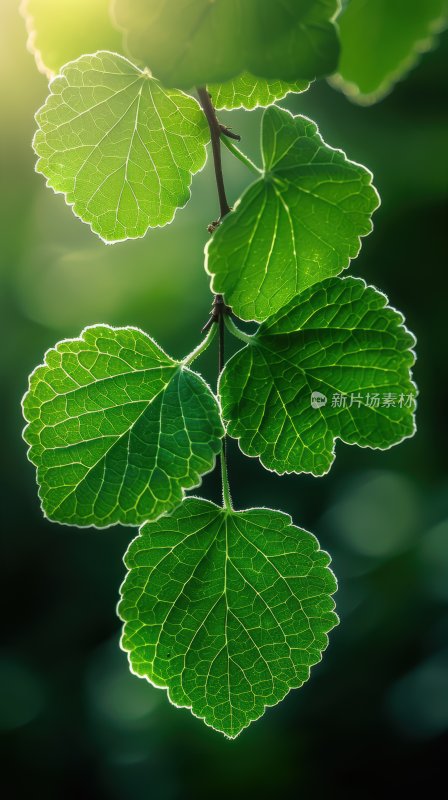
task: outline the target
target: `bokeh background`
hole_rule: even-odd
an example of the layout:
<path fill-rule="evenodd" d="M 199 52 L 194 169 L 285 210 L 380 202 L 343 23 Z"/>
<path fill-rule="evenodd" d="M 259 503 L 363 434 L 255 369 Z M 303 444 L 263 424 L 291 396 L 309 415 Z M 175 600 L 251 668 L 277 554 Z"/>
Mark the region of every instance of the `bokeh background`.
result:
<path fill-rule="evenodd" d="M 134 532 L 119 527 L 102 532 L 59 527 L 41 518 L 32 467 L 26 460 L 20 405 L 29 373 L 58 339 L 78 335 L 84 325 L 99 322 L 139 325 L 149 332 L 174 356 L 182 356 L 197 343 L 212 300 L 201 262 L 207 225 L 218 213 L 211 164 L 193 180 L 193 199 L 168 228 L 151 232 L 142 240 L 107 248 L 81 224 L 33 171 L 33 114 L 46 97 L 46 82 L 25 47 L 25 29 L 14 0 L 2 0 L 0 29 L 1 285 L 1 453 L 3 602 L 0 662 L 2 782 L 12 781 L 7 796 L 109 800 L 168 800 L 251 795 L 354 798 L 377 791 L 386 796 L 427 789 L 446 761 L 448 717 L 448 654 L 447 307 L 447 218 L 444 201 L 447 179 L 446 67 L 448 35 L 389 97 L 375 107 L 358 108 L 323 82 L 284 104 L 317 120 L 324 138 L 373 170 L 382 199 L 374 230 L 351 269 L 386 292 L 418 337 L 416 379 L 420 388 L 417 437 L 384 453 L 338 445 L 336 462 L 328 477 L 275 477 L 230 446 L 230 477 L 236 507 L 261 504 L 290 511 L 296 523 L 315 532 L 331 554 L 340 585 L 337 600 L 341 619 L 322 663 L 314 668 L 310 681 L 231 743 L 184 711 L 169 706 L 165 693 L 130 675 L 125 655 L 118 649 L 119 625 L 115 612 L 119 586 L 124 576 L 123 553 Z M 223 115 L 243 136 L 244 148 L 257 160 L 260 112 Z M 243 166 L 224 153 L 228 195 L 234 200 L 251 178 Z M 201 492 L 210 499 L 219 499 L 218 475 L 206 477 Z M 201 364 L 211 382 L 216 379 L 215 353 L 206 353 Z"/>

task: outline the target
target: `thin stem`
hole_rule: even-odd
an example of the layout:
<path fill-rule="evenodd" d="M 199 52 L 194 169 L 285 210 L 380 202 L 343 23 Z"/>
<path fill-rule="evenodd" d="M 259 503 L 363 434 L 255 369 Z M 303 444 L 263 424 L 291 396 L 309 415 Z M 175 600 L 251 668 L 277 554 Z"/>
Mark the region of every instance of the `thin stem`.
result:
<path fill-rule="evenodd" d="M 200 102 L 208 123 L 210 131 L 213 156 L 217 189 L 220 207 L 220 219 L 223 219 L 231 210 L 227 200 L 225 189 L 222 167 L 221 150 L 221 129 L 209 94 L 205 86 L 197 89 Z"/>
<path fill-rule="evenodd" d="M 226 194 L 222 167 L 221 150 L 221 136 L 222 130 L 209 94 L 205 86 L 197 89 L 198 94 L 201 105 L 207 119 L 210 131 L 216 183 L 220 208 L 220 219 L 209 227 L 209 232 L 213 232 L 222 220 L 231 210 Z M 218 372 L 218 380 L 224 368 L 225 362 L 225 320 L 228 310 L 222 295 L 215 295 L 212 314 L 205 328 L 211 325 L 212 330 L 216 330 L 216 322 L 219 327 Z M 223 503 L 225 510 L 232 510 L 232 505 L 227 470 L 227 448 L 226 437 L 223 436 L 220 458 Z"/>
<path fill-rule="evenodd" d="M 262 175 L 263 171 L 244 153 L 228 138 L 224 135 L 221 135 L 221 141 L 230 152 L 237 158 L 254 174 L 258 176 Z"/>
<path fill-rule="evenodd" d="M 224 368 L 225 364 L 225 325 L 224 314 L 220 313 L 218 322 L 219 328 L 219 341 L 218 364 L 218 371 L 220 375 Z"/>
<path fill-rule="evenodd" d="M 224 318 L 225 325 L 231 334 L 246 344 L 251 344 L 255 338 L 251 335 L 246 333 L 239 328 L 235 323 L 230 316 L 226 315 Z"/>
<path fill-rule="evenodd" d="M 226 436 L 224 435 L 221 448 L 220 461 L 222 487 L 223 503 L 226 509 L 231 510 L 232 506 L 227 469 L 227 443 Z M 225 324 L 226 314 L 221 311 L 218 322 L 219 328 L 218 372 L 220 377 L 225 365 Z"/>
<path fill-rule="evenodd" d="M 232 502 L 229 485 L 227 469 L 227 452 L 226 441 L 224 437 L 222 444 L 222 448 L 220 457 L 221 469 L 222 488 L 223 504 L 225 509 L 229 511 L 233 510 Z"/>
<path fill-rule="evenodd" d="M 213 325 L 208 331 L 206 336 L 193 351 L 184 358 L 181 363 L 185 366 L 189 366 L 197 358 L 207 349 L 215 337 L 216 333 L 216 326 Z"/>

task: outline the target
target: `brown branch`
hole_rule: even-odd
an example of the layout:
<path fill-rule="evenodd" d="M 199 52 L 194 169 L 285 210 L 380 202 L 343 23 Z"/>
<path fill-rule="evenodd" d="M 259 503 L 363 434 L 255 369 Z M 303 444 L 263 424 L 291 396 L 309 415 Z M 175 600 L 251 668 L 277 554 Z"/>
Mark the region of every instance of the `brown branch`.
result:
<path fill-rule="evenodd" d="M 231 210 L 226 194 L 222 167 L 221 148 L 221 134 L 236 138 L 241 138 L 219 123 L 210 95 L 205 87 L 197 88 L 198 96 L 209 126 L 212 148 L 216 183 L 220 209 L 220 217 L 208 226 L 209 233 L 213 233 L 223 219 Z M 218 323 L 220 327 L 220 372 L 224 362 L 224 324 L 223 315 L 230 313 L 230 309 L 225 303 L 222 295 L 218 294 L 214 298 L 211 315 L 201 331 L 206 332 L 214 323 Z"/>
<path fill-rule="evenodd" d="M 197 89 L 200 102 L 208 123 L 210 131 L 213 156 L 215 173 L 220 209 L 220 218 L 216 225 L 232 210 L 228 203 L 226 195 L 222 168 L 221 149 L 221 126 L 218 120 L 209 94 L 206 88 L 202 87 Z"/>

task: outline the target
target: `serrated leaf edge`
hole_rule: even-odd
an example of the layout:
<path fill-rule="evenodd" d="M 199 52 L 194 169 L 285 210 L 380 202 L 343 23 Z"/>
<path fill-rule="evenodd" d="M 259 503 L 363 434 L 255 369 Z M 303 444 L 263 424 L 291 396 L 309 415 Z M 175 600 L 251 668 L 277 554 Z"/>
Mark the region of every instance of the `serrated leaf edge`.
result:
<path fill-rule="evenodd" d="M 381 205 L 381 197 L 373 182 L 374 176 L 368 167 L 348 158 L 345 152 L 340 148 L 335 148 L 327 144 L 320 133 L 318 124 L 306 115 L 300 114 L 294 114 L 289 110 L 274 104 L 264 110 L 260 132 L 260 148 L 263 164 L 262 175 L 247 186 L 233 206 L 231 214 L 222 220 L 220 227 L 225 227 L 226 221 L 233 213 L 237 212 L 239 206 L 253 186 L 264 181 L 267 173 L 264 162 L 263 139 L 263 123 L 264 117 L 271 109 L 275 108 L 290 115 L 293 120 L 300 117 L 314 126 L 316 134 L 324 147 L 334 152 L 342 154 L 346 163 L 364 170 L 367 174 L 369 179 L 367 184 L 373 191 L 377 202 L 371 213 L 369 222 L 370 228 L 368 232 L 357 237 L 357 245 L 356 254 L 349 258 L 348 264 L 335 276 L 329 277 L 336 277 L 350 268 L 352 262 L 358 257 L 362 247 L 362 240 L 371 234 L 374 230 L 373 215 Z M 209 267 L 209 251 L 213 241 L 213 235 L 207 242 L 204 249 L 204 268 L 206 273 L 210 278 L 210 290 L 214 293 L 222 293 L 215 286 L 216 273 L 212 272 Z M 261 323 L 270 318 L 259 319 L 240 317 L 244 321 Z M 314 286 L 322 281 L 316 281 Z"/>
<path fill-rule="evenodd" d="M 104 531 L 115 526 L 130 528 L 142 527 L 136 523 L 112 522 L 105 525 L 90 524 L 84 525 L 56 520 L 47 514 L 43 506 L 44 500 L 42 496 L 43 489 L 38 479 L 38 465 L 31 459 L 31 451 L 33 446 L 28 443 L 25 437 L 26 432 L 31 424 L 26 417 L 24 404 L 31 388 L 31 381 L 39 369 L 48 365 L 47 358 L 52 352 L 58 352 L 58 346 L 68 342 L 82 341 L 85 333 L 90 330 L 99 327 L 105 327 L 113 331 L 128 330 L 133 330 L 147 337 L 169 359 L 201 380 L 210 392 L 217 404 L 223 429 L 221 439 L 225 434 L 225 427 L 222 421 L 222 410 L 219 398 L 201 374 L 168 355 L 155 339 L 137 326 L 113 326 L 103 323 L 98 323 L 85 326 L 78 337 L 68 337 L 59 341 L 56 345 L 47 349 L 42 362 L 33 369 L 28 378 L 28 387 L 21 400 L 22 415 L 26 422 L 20 435 L 27 446 L 26 454 L 28 462 L 32 464 L 35 469 L 35 479 L 42 516 L 51 523 L 84 531 L 90 528 L 100 531 Z M 145 522 L 155 522 L 163 516 L 172 512 L 182 504 L 186 497 L 186 492 L 201 487 L 203 478 L 215 470 L 219 451 L 214 456 L 210 469 L 202 473 L 199 477 L 199 482 L 192 485 L 187 489 L 181 487 L 181 498 L 172 508 L 169 512 L 163 511 L 152 519 Z"/>
<path fill-rule="evenodd" d="M 285 99 L 290 94 L 299 95 L 304 93 L 309 90 L 309 89 L 316 79 L 308 81 L 308 86 L 301 90 L 292 89 L 286 89 L 284 93 L 277 96 L 272 102 L 267 104 L 257 103 L 249 106 L 242 103 L 238 105 L 216 105 L 215 108 L 219 111 L 233 111 L 242 109 L 250 112 L 259 109 L 267 109 L 274 105 L 277 105 L 278 102 Z M 206 88 L 209 91 L 215 86 L 225 85 L 224 84 L 212 84 Z M 255 76 L 259 80 L 263 80 L 267 81 L 272 79 L 259 78 Z M 240 77 L 239 75 L 234 77 L 236 78 Z M 287 83 L 285 80 L 281 82 Z M 233 80 L 231 78 L 229 82 Z"/>
<path fill-rule="evenodd" d="M 417 400 L 412 417 L 412 430 L 393 443 L 384 447 L 358 444 L 354 442 L 346 442 L 339 436 L 334 436 L 328 469 L 322 472 L 286 470 L 279 471 L 267 466 L 262 456 L 250 454 L 242 447 L 241 438 L 232 434 L 231 429 L 232 423 L 227 421 L 223 418 L 226 434 L 237 441 L 239 449 L 246 457 L 259 460 L 263 467 L 269 472 L 279 476 L 288 475 L 311 475 L 317 478 L 326 476 L 330 472 L 336 457 L 336 445 L 339 440 L 346 446 L 379 451 L 386 451 L 413 437 L 417 431 L 416 418 Z M 418 395 L 418 389 L 413 377 L 412 367 L 416 364 L 416 354 L 414 348 L 417 343 L 417 337 L 406 327 L 404 314 L 390 304 L 386 294 L 371 284 L 367 284 L 365 280 L 357 276 L 346 276 L 340 277 L 334 276 L 341 281 L 354 280 L 362 284 L 364 289 L 371 288 L 386 301 L 383 307 L 396 313 L 398 326 L 413 339 L 408 351 L 413 357 L 409 366 L 410 376 L 410 384 L 415 391 L 415 399 Z M 251 345 L 248 344 L 236 352 L 227 362 L 226 366 L 244 350 Z M 221 380 L 224 370 L 218 381 L 218 398 L 222 410 L 220 390 Z M 308 289 L 318 287 L 318 283 Z"/>
<path fill-rule="evenodd" d="M 44 102 L 35 113 L 34 118 L 38 127 L 34 134 L 32 141 L 32 147 L 37 159 L 34 171 L 45 178 L 45 186 L 52 190 L 54 194 L 63 196 L 65 203 L 71 210 L 75 218 L 88 226 L 91 232 L 107 245 L 121 244 L 130 241 L 142 239 L 146 236 L 149 230 L 154 230 L 158 228 L 164 228 L 173 223 L 178 212 L 183 210 L 191 199 L 191 188 L 193 177 L 203 171 L 206 165 L 208 157 L 207 147 L 209 143 L 209 138 L 203 143 L 203 162 L 201 167 L 193 173 L 188 170 L 190 179 L 186 188 L 187 198 L 184 204 L 175 208 L 171 218 L 167 222 L 153 226 L 149 225 L 143 234 L 136 236 L 128 236 L 122 239 L 106 239 L 92 227 L 94 223 L 84 220 L 75 210 L 76 199 L 72 202 L 67 201 L 67 192 L 53 188 L 50 181 L 39 167 L 42 160 L 35 148 L 35 142 L 38 132 L 42 130 L 39 125 L 38 116 L 44 109 L 48 99 L 52 94 L 52 84 L 61 77 L 64 77 L 64 70 L 74 65 L 82 59 L 88 57 L 97 57 L 103 54 L 117 57 L 125 61 L 134 69 L 142 75 L 147 74 L 152 78 L 151 72 L 147 68 L 142 69 L 125 56 L 119 53 L 107 50 L 99 50 L 92 53 L 83 54 L 77 58 L 64 64 L 57 74 L 53 73 L 48 85 L 49 93 Z M 171 89 L 186 96 L 197 104 L 199 110 L 203 113 L 199 104 L 194 96 L 178 89 Z M 164 92 L 164 85 L 157 81 Z"/>
<path fill-rule="evenodd" d="M 119 599 L 116 606 L 116 614 L 123 624 L 123 631 L 120 637 L 119 645 L 121 650 L 126 654 L 130 672 L 138 678 L 145 681 L 158 690 L 165 690 L 169 703 L 176 708 L 189 710 L 192 715 L 204 723 L 208 727 L 232 741 L 238 738 L 243 731 L 263 717 L 267 709 L 279 705 L 291 691 L 299 689 L 310 681 L 311 669 L 323 660 L 323 654 L 329 646 L 329 633 L 340 623 L 340 616 L 335 612 L 336 604 L 332 596 L 338 591 L 338 581 L 336 575 L 330 567 L 332 560 L 330 555 L 327 551 L 322 549 L 316 535 L 306 529 L 301 528 L 305 533 L 309 534 L 317 545 L 316 550 L 328 557 L 326 568 L 331 574 L 337 586 L 330 596 L 334 607 L 328 611 L 335 615 L 335 622 L 332 628 L 324 634 L 326 642 L 319 654 L 319 659 L 307 668 L 307 677 L 297 686 L 292 686 L 284 693 L 280 699 L 273 703 L 264 705 L 264 710 L 260 715 L 248 721 L 235 735 L 231 735 L 212 725 L 201 715 L 194 712 L 190 705 L 180 705 L 172 701 L 170 687 L 153 682 L 147 675 L 142 675 L 134 670 L 131 660 L 131 651 L 124 646 L 124 627 L 127 621 L 120 616 L 119 610 L 121 602 L 124 596 L 123 591 L 129 570 L 126 564 L 127 550 L 122 559 L 127 572 L 119 588 Z M 262 506 L 244 508 L 241 512 L 233 511 L 233 513 L 243 513 L 258 510 L 273 511 L 285 517 L 288 521 L 288 525 L 297 528 L 290 514 L 286 512 Z M 193 499 L 201 501 L 221 510 L 222 507 L 211 501 L 194 495 L 190 495 L 183 500 Z M 147 524 L 146 522 L 139 526 L 139 531 L 137 535 L 128 545 L 127 551 L 131 546 L 141 535 L 141 529 Z M 173 512 L 168 512 L 159 516 L 169 516 Z M 157 520 L 149 520 L 150 523 Z"/>

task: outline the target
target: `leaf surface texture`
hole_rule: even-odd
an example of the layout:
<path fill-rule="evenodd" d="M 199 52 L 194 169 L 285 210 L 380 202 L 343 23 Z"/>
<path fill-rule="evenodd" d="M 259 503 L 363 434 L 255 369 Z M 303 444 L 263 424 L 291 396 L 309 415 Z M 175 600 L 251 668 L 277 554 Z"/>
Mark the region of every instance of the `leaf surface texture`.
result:
<path fill-rule="evenodd" d="M 372 184 L 372 175 L 366 168 L 348 160 L 342 151 L 333 149 L 323 141 L 314 123 L 303 116 L 293 116 L 287 111 L 274 106 L 264 112 L 262 130 L 263 175 L 246 190 L 232 213 L 225 218 L 206 248 L 206 269 L 212 277 L 212 288 L 215 293 L 222 293 L 235 313 L 242 319 L 261 321 L 275 313 L 301 291 L 327 277 L 339 274 L 359 252 L 361 245 L 360 238 L 372 231 L 371 216 L 379 204 L 379 198 Z"/>
<path fill-rule="evenodd" d="M 259 328 L 251 343 L 231 358 L 222 374 L 219 388 L 223 414 L 229 434 L 238 439 L 243 452 L 250 456 L 258 456 L 265 467 L 278 472 L 306 472 L 321 476 L 328 471 L 335 457 L 335 439 L 365 447 L 386 449 L 415 433 L 415 386 L 411 379 L 411 368 L 415 360 L 413 335 L 404 327 L 402 315 L 387 305 L 387 297 L 361 280 L 349 277 L 329 279 L 307 290 Z M 326 398 L 324 404 L 314 408 L 311 401 L 314 392 Z"/>
<path fill-rule="evenodd" d="M 116 523 L 135 525 L 158 516 L 182 502 L 183 490 L 199 485 L 202 475 L 213 468 L 223 432 L 218 405 L 215 398 L 202 378 L 165 354 L 153 340 L 140 330 L 99 325 L 85 329 L 78 339 L 63 341 L 47 352 L 44 363 L 33 372 L 23 406 L 28 424 L 23 436 L 30 446 L 29 458 L 36 467 L 43 511 L 52 520 L 71 525 L 104 527 Z"/>
<path fill-rule="evenodd" d="M 34 149 L 39 158 L 36 169 L 46 177 L 48 186 L 63 194 L 76 215 L 89 225 L 106 242 L 142 237 L 150 227 L 162 226 L 172 221 L 177 210 L 189 201 L 192 175 L 202 169 L 206 160 L 206 145 L 209 140 L 209 132 L 204 115 L 195 99 L 177 90 L 166 90 L 146 72 L 142 72 L 121 56 L 106 52 L 83 56 L 64 67 L 60 75 L 50 85 L 51 94 L 36 116 L 38 127 L 34 140 Z"/>
<path fill-rule="evenodd" d="M 223 84 L 211 85 L 207 87 L 211 95 L 213 104 L 216 109 L 225 109 L 230 110 L 240 108 L 251 110 L 258 107 L 266 107 L 285 97 L 289 93 L 300 93 L 309 88 L 309 82 L 305 81 L 288 82 L 279 80 L 270 80 L 257 78 L 249 73 L 245 72 L 235 78 Z"/>
<path fill-rule="evenodd" d="M 290 689 L 300 687 L 309 677 L 310 667 L 319 661 L 328 642 L 327 633 L 338 623 L 331 595 L 336 591 L 336 581 L 328 566 L 330 560 L 313 535 L 292 525 L 289 516 L 264 508 L 232 513 L 202 499 L 188 498 L 173 513 L 142 527 L 139 535 L 131 544 L 125 558 L 128 573 L 123 586 L 119 613 L 125 624 L 121 646 L 128 652 L 133 671 L 160 687 L 167 687 L 171 702 L 179 706 L 185 706 L 209 725 L 231 737 L 262 715 L 266 706 L 278 703 Z"/>

